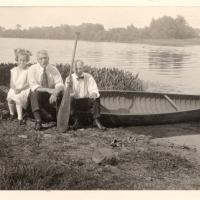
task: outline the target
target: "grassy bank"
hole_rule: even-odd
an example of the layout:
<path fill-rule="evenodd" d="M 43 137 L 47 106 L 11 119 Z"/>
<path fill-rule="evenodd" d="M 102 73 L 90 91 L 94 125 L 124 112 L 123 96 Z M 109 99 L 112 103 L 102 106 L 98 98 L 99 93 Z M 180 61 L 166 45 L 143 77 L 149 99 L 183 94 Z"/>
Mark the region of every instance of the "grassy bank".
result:
<path fill-rule="evenodd" d="M 185 126 L 175 125 L 140 127 L 109 129 L 105 133 L 93 128 L 89 128 L 84 130 L 73 131 L 63 134 L 58 134 L 55 128 L 51 128 L 38 132 L 33 131 L 33 124 L 30 123 L 26 126 L 18 126 L 17 122 L 0 121 L 1 128 L 0 137 L 0 190 L 6 190 L 82 190 L 91 189 L 96 190 L 103 189 L 107 190 L 114 189 L 135 190 L 154 189 L 200 189 L 200 178 L 199 164 L 194 162 L 190 158 L 193 156 L 198 156 L 192 149 L 181 146 L 173 146 L 169 144 L 162 144 L 155 142 L 155 137 L 152 137 L 154 132 L 159 132 L 171 134 L 175 131 L 184 132 L 188 131 Z M 103 162 L 99 164 L 95 163 L 92 158 L 95 150 L 100 148 L 106 148 L 118 154 L 116 159 L 111 162 Z M 111 141 L 116 138 L 122 142 L 122 145 L 117 147 L 110 147 Z M 190 127 L 189 123 L 186 127 Z"/>
<path fill-rule="evenodd" d="M 130 72 L 125 71 L 114 68 L 110 69 L 106 68 L 97 68 L 90 66 L 85 66 L 85 70 L 93 75 L 96 81 L 99 88 L 100 89 L 108 89 L 129 90 L 143 90 L 143 85 L 142 81 L 138 78 L 138 74 L 136 75 L 135 75 Z M 1 73 L 0 80 L 0 85 L 9 86 L 10 78 L 10 70 L 17 65 L 13 63 L 0 63 L 0 75 Z M 69 73 L 69 65 L 67 64 L 56 64 L 56 66 L 60 72 L 62 76 L 63 80 L 65 80 Z"/>

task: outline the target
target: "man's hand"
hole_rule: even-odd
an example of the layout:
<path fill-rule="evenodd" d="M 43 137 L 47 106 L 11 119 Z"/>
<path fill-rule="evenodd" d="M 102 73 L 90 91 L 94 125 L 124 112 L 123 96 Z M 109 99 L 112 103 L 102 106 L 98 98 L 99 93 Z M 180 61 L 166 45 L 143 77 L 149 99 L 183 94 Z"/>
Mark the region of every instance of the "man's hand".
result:
<path fill-rule="evenodd" d="M 52 94 L 49 99 L 50 104 L 52 104 L 57 101 L 57 96 L 56 96 Z"/>
<path fill-rule="evenodd" d="M 14 89 L 15 94 L 19 94 L 21 91 L 22 90 L 16 89 Z"/>
<path fill-rule="evenodd" d="M 70 97 L 75 97 L 75 93 L 70 93 Z"/>
<path fill-rule="evenodd" d="M 72 80 L 67 79 L 66 84 L 67 87 L 72 87 Z"/>
<path fill-rule="evenodd" d="M 97 98 L 97 94 L 96 93 L 92 93 L 89 97 L 93 99 L 96 99 Z"/>
<path fill-rule="evenodd" d="M 57 97 L 59 95 L 60 91 L 55 89 L 52 91 L 52 95 L 56 96 Z"/>

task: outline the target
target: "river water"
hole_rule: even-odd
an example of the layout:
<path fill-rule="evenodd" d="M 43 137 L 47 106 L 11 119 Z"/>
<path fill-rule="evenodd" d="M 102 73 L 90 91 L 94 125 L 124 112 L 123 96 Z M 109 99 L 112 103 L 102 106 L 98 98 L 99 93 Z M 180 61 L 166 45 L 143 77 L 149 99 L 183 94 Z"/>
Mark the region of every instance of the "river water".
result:
<path fill-rule="evenodd" d="M 148 83 L 148 91 L 172 92 L 194 94 L 200 94 L 200 46 L 196 45 L 186 46 L 161 46 L 141 44 L 118 43 L 98 42 L 93 42 L 79 41 L 77 47 L 76 58 L 83 59 L 86 64 L 98 67 L 116 67 L 125 70 L 130 71 L 134 74 L 140 73 L 138 77 Z M 54 40 L 32 39 L 2 38 L 0 38 L 0 62 L 14 62 L 14 48 L 25 48 L 30 50 L 33 54 L 31 61 L 36 63 L 36 52 L 41 49 L 47 49 L 49 52 L 51 64 L 60 63 L 70 63 L 73 49 L 74 41 L 68 40 Z"/>

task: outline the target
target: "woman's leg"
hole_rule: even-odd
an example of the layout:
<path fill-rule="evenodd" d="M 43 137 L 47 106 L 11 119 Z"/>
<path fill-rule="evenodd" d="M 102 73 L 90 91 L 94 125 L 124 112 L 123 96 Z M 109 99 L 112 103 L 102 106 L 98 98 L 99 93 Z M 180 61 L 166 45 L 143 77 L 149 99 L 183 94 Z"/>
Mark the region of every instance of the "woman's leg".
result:
<path fill-rule="evenodd" d="M 20 104 L 16 104 L 16 108 L 18 117 L 18 120 L 22 120 L 22 106 Z"/>
<path fill-rule="evenodd" d="M 14 116 L 15 114 L 15 104 L 13 100 L 9 99 L 8 102 L 8 104 L 10 115 Z"/>

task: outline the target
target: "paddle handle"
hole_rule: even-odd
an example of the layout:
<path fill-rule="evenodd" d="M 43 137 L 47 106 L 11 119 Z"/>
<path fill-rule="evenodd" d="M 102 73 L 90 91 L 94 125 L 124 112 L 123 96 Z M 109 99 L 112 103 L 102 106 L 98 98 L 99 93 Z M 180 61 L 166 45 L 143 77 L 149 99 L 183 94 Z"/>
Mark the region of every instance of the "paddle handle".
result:
<path fill-rule="evenodd" d="M 69 81 L 71 84 L 72 78 L 72 71 L 75 57 L 76 49 L 78 40 L 80 33 L 81 32 L 76 32 L 76 36 L 74 46 L 72 58 L 71 63 L 69 74 Z"/>

